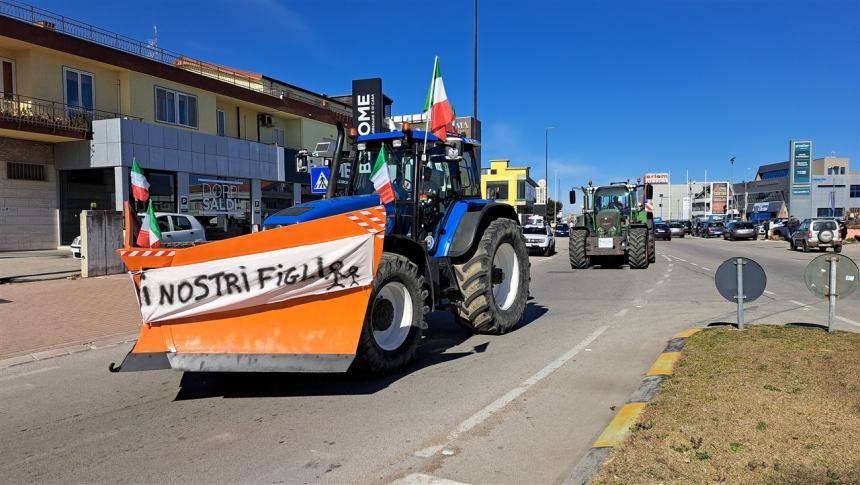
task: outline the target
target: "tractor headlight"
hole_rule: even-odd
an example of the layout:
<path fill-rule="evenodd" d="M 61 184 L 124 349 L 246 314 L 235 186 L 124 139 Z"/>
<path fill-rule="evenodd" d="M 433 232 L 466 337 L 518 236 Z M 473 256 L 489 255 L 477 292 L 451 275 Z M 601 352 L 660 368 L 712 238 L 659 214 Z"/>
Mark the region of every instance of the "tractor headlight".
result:
<path fill-rule="evenodd" d="M 402 146 L 403 140 L 399 139 L 396 139 L 392 141 L 392 145 L 393 147 L 398 148 Z"/>
<path fill-rule="evenodd" d="M 366 149 L 366 144 L 364 143 L 360 143 L 356 144 L 356 149 L 359 151 L 365 151 Z"/>

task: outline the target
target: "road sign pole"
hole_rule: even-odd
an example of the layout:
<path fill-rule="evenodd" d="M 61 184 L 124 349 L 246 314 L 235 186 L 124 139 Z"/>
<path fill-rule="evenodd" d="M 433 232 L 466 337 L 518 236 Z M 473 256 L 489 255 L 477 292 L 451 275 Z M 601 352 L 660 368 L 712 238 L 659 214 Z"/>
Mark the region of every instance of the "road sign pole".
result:
<path fill-rule="evenodd" d="M 743 258 L 737 258 L 735 263 L 737 270 L 737 294 L 736 298 L 737 302 L 737 321 L 739 330 L 744 330 L 744 303 L 743 272 L 743 267 L 745 263 Z"/>
<path fill-rule="evenodd" d="M 837 294 L 837 261 L 840 256 L 833 255 L 830 259 L 829 285 L 828 288 L 829 307 L 828 320 L 828 332 L 833 332 L 833 323 L 835 315 L 835 311 Z"/>

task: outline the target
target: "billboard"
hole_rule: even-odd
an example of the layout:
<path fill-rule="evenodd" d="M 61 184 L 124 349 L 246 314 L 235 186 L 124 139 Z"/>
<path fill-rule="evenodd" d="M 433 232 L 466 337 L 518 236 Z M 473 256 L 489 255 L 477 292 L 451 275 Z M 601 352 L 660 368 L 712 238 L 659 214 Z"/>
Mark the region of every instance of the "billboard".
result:
<path fill-rule="evenodd" d="M 812 150 L 812 141 L 790 141 L 790 164 L 791 182 L 792 186 L 807 186 L 810 184 L 811 172 Z"/>
<path fill-rule="evenodd" d="M 728 184 L 723 182 L 719 183 L 711 183 L 711 214 L 726 214 L 727 210 L 728 192 Z"/>
<path fill-rule="evenodd" d="M 352 84 L 352 91 L 353 123 L 357 129 L 358 135 L 366 135 L 383 131 L 384 103 L 381 78 L 371 78 L 373 79 L 354 80 Z"/>
<path fill-rule="evenodd" d="M 649 184 L 670 184 L 669 173 L 645 173 L 644 183 Z"/>

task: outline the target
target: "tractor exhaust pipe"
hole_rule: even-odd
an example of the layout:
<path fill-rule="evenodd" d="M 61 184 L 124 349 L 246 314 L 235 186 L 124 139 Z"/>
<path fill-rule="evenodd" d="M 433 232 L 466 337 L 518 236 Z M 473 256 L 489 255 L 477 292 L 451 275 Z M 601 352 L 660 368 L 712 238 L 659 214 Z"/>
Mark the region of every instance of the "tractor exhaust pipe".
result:
<path fill-rule="evenodd" d="M 343 148 L 345 136 L 344 124 L 338 120 L 337 125 L 337 136 L 335 152 L 331 162 L 330 171 L 330 178 L 326 193 L 326 198 L 329 199 L 335 196 L 337 185 L 337 181 L 339 177 L 339 167 L 341 155 Z"/>

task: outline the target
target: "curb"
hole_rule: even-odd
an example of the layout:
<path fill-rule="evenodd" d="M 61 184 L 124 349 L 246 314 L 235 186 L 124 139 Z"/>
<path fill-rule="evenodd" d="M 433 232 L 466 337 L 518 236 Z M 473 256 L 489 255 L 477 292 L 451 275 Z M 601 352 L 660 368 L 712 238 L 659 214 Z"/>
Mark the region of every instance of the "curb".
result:
<path fill-rule="evenodd" d="M 622 406 L 614 417 L 595 441 L 589 451 L 573 469 L 563 483 L 570 484 L 585 485 L 594 477 L 609 457 L 612 449 L 617 446 L 625 439 L 643 411 L 656 394 L 662 382 L 670 377 L 673 373 L 675 365 L 688 338 L 705 329 L 697 327 L 678 332 L 668 343 L 665 349 L 657 358 L 646 374 L 637 390 L 633 392 L 627 403 Z"/>
<path fill-rule="evenodd" d="M 124 334 L 108 337 L 81 344 L 68 345 L 63 347 L 52 348 L 38 351 L 0 360 L 0 370 L 19 365 L 36 362 L 66 355 L 70 355 L 86 351 L 107 348 L 136 341 L 139 331 L 132 334 Z"/>

